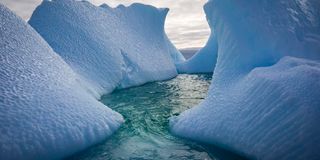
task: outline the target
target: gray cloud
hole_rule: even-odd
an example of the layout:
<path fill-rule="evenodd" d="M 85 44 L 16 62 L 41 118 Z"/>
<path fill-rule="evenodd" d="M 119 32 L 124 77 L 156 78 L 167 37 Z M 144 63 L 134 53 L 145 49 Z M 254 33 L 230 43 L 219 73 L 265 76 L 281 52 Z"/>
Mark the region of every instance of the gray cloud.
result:
<path fill-rule="evenodd" d="M 21 17 L 26 20 L 29 19 L 33 11 L 36 7 L 37 6 L 41 3 L 41 0 L 0 0 L 0 3 L 4 4 L 6 6 L 16 13 Z"/>
<path fill-rule="evenodd" d="M 89 0 L 92 4 L 99 5 L 105 3 L 109 5 L 114 7 L 120 4 L 129 5 L 135 2 L 143 3 L 153 5 L 157 7 L 170 8 L 170 11 L 168 15 L 165 28 L 168 36 L 172 41 L 178 48 L 201 47 L 205 44 L 210 34 L 210 30 L 206 21 L 204 12 L 203 7 L 207 0 Z M 24 19 L 28 20 L 31 15 L 33 11 L 41 2 L 41 0 L 0 0 L 0 2 L 8 7 L 15 12 Z"/>

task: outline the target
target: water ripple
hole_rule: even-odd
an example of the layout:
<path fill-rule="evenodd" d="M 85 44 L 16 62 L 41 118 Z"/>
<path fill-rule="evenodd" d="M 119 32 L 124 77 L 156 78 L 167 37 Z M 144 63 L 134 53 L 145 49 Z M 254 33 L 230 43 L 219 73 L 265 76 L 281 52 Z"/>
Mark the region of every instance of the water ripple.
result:
<path fill-rule="evenodd" d="M 72 159 L 79 159 L 130 160 L 148 160 L 152 159 L 159 160 L 210 160 L 214 158 L 212 151 L 202 145 L 172 136 L 169 132 L 168 125 L 168 118 L 172 116 L 177 115 L 193 106 L 197 105 L 206 96 L 210 83 L 212 75 L 180 75 L 176 78 L 169 81 L 151 83 L 138 87 L 115 91 L 113 94 L 102 96 L 102 102 L 123 115 L 126 121 L 119 130 L 110 138 L 105 142 L 97 146 L 91 148 L 70 158 Z"/>

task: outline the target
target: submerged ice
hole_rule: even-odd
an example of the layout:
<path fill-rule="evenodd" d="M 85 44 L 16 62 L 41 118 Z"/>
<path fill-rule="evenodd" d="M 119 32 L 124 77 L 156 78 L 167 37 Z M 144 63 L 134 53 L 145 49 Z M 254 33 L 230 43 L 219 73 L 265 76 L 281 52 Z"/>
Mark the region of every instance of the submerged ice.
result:
<path fill-rule="evenodd" d="M 319 0 L 272 1 L 264 0 L 258 1 L 232 0 L 210 0 L 205 6 L 206 15 L 216 40 L 208 42 L 207 46 L 213 47 L 217 46 L 217 56 L 213 57 L 214 51 L 206 56 L 207 61 L 216 61 L 212 84 L 207 98 L 200 104 L 176 117 L 171 118 L 171 129 L 174 134 L 195 140 L 218 145 L 255 159 L 319 159 L 319 152 L 320 130 L 318 126 L 320 111 L 320 25 L 320 4 Z"/>

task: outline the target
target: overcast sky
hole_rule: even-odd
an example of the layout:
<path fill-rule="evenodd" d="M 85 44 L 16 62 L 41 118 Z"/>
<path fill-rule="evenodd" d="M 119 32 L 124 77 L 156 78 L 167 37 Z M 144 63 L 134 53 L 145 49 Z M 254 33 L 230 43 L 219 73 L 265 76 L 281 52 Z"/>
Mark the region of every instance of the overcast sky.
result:
<path fill-rule="evenodd" d="M 105 3 L 111 6 L 115 7 L 119 4 L 123 4 L 127 6 L 132 3 L 137 2 L 153 5 L 157 7 L 166 7 L 171 9 L 168 15 L 165 28 L 168 35 L 172 42 L 179 48 L 183 48 L 200 47 L 204 46 L 207 40 L 210 33 L 210 30 L 206 21 L 204 12 L 203 7 L 207 0 L 88 0 L 96 5 L 101 5 L 99 4 Z M 15 12 L 24 19 L 28 20 L 36 6 L 40 4 L 42 0 L 0 0 L 0 2 L 8 7 Z"/>

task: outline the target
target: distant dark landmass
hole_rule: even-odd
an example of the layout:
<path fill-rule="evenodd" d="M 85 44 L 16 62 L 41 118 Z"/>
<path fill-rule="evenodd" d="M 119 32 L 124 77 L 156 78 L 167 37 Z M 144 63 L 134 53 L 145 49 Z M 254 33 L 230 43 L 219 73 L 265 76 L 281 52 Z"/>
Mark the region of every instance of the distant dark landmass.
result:
<path fill-rule="evenodd" d="M 179 50 L 183 55 L 186 59 L 187 59 L 191 58 L 194 54 L 200 50 L 202 48 L 186 48 L 182 49 L 179 49 Z"/>

